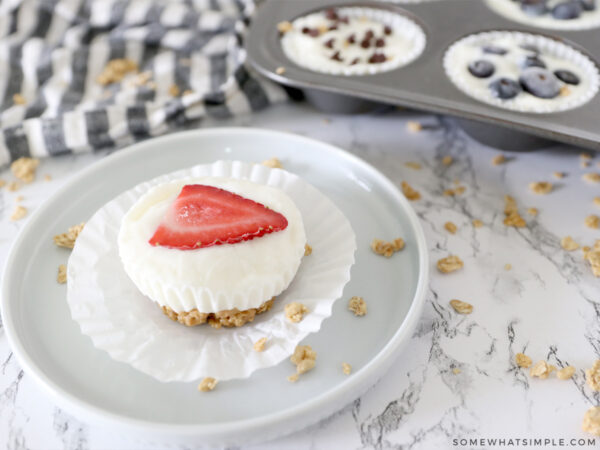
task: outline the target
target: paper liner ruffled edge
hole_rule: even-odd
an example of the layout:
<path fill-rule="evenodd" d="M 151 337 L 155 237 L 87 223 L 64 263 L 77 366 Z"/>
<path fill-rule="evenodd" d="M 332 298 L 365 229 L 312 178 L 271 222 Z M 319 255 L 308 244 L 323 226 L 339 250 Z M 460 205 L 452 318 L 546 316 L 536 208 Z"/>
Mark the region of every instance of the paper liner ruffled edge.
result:
<path fill-rule="evenodd" d="M 457 89 L 469 96 L 483 103 L 495 106 L 503 109 L 526 113 L 543 114 L 562 112 L 578 108 L 591 100 L 598 92 L 600 85 L 600 75 L 597 64 L 587 56 L 570 46 L 552 38 L 527 32 L 505 31 L 488 31 L 469 35 L 458 40 L 451 44 L 444 53 L 443 66 L 447 76 Z M 479 41 L 491 40 L 508 36 L 520 43 L 534 45 L 542 50 L 571 62 L 582 69 L 590 81 L 589 89 L 568 102 L 555 103 L 550 100 L 536 108 L 524 108 L 510 100 L 504 100 L 490 96 L 478 95 L 478 91 L 471 90 L 467 79 L 469 75 L 467 71 L 452 62 L 453 52 L 464 45 L 469 45 Z"/>
<path fill-rule="evenodd" d="M 82 333 L 90 337 L 95 347 L 106 351 L 114 360 L 127 363 L 144 373 L 164 382 L 177 381 L 190 382 L 206 376 L 212 376 L 220 380 L 249 377 L 255 370 L 276 365 L 291 354 L 299 342 L 309 334 L 319 330 L 324 319 L 331 316 L 333 303 L 342 296 L 344 287 L 350 279 L 350 271 L 353 264 L 356 247 L 356 240 L 350 224 L 341 211 L 325 196 L 315 188 L 294 175 L 279 169 L 271 169 L 252 163 L 220 161 L 212 164 L 198 166 L 158 177 L 150 182 L 159 183 L 182 177 L 207 175 L 243 178 L 267 175 L 267 184 L 280 187 L 296 201 L 295 195 L 316 195 L 322 199 L 318 202 L 310 201 L 311 210 L 321 214 L 329 210 L 327 225 L 323 221 L 316 223 L 305 223 L 305 230 L 327 227 L 327 245 L 331 245 L 342 268 L 336 272 L 331 270 L 331 261 L 319 261 L 318 252 L 313 252 L 312 264 L 317 264 L 308 275 L 297 275 L 288 289 L 298 289 L 293 301 L 304 302 L 311 310 L 300 323 L 291 323 L 283 317 L 283 302 L 276 301 L 271 311 L 265 314 L 269 319 L 259 318 L 254 322 L 235 329 L 215 330 L 231 341 L 244 343 L 244 356 L 238 364 L 226 364 L 222 367 L 208 370 L 199 363 L 188 364 L 176 373 L 165 369 L 168 364 L 163 355 L 153 355 L 147 345 L 124 348 L 122 340 L 124 331 L 115 328 L 111 315 L 99 292 L 81 290 L 81 283 L 77 283 L 73 267 L 85 268 L 89 253 L 86 243 L 86 234 L 93 232 L 95 227 L 116 226 L 108 221 L 112 214 L 124 214 L 128 208 L 117 205 L 121 199 L 127 199 L 133 204 L 140 194 L 139 185 L 109 202 L 90 219 L 77 241 L 68 263 L 68 275 L 67 298 L 72 317 L 79 325 Z M 243 336 L 245 332 L 256 327 L 262 335 L 269 336 L 269 351 L 258 353 L 252 350 L 253 340 Z M 332 291 L 325 299 L 303 298 L 302 282 L 313 285 L 324 284 Z M 319 239 L 313 239 L 310 244 L 317 251 L 322 245 L 326 233 L 322 233 Z M 186 328 L 181 325 L 173 323 L 165 317 L 161 317 L 171 326 Z M 332 224 L 336 225 L 337 233 L 330 234 Z M 205 173 L 206 168 L 214 168 L 216 172 Z M 83 270 L 90 277 L 94 270 Z M 259 182 L 254 177 L 249 180 Z M 118 228 L 113 230 L 116 236 Z M 103 241 L 100 245 L 108 245 Z M 275 320 L 276 313 L 280 317 Z"/>

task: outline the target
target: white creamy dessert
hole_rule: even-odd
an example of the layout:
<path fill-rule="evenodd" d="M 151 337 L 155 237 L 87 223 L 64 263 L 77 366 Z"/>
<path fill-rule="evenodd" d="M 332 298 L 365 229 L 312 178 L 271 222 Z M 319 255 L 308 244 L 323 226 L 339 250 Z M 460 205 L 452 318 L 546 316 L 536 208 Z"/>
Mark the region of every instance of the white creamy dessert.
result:
<path fill-rule="evenodd" d="M 497 13 L 510 20 L 521 23 L 542 28 L 565 30 L 580 30 L 594 28 L 600 26 L 600 4 L 596 4 L 597 0 L 586 0 L 592 9 L 586 9 L 579 7 L 576 11 L 576 17 L 570 18 L 556 18 L 553 14 L 553 9 L 557 6 L 567 2 L 564 0 L 548 0 L 543 2 L 542 11 L 535 11 L 535 5 L 527 6 L 524 9 L 521 2 L 516 0 L 487 0 L 488 6 Z M 568 11 L 559 15 L 562 17 L 571 17 Z M 531 10 L 528 12 L 527 7 Z"/>
<path fill-rule="evenodd" d="M 182 179 L 158 185 L 151 189 L 136 202 L 123 218 L 118 238 L 119 254 L 126 272 L 140 291 L 161 306 L 170 308 L 175 314 L 195 310 L 202 313 L 214 313 L 235 308 L 241 311 L 258 307 L 287 288 L 297 272 L 305 250 L 306 238 L 301 214 L 292 200 L 280 189 L 243 180 L 213 177 L 203 177 L 192 179 Z M 150 241 L 185 186 L 210 186 L 222 189 L 259 203 L 268 209 L 283 215 L 288 223 L 284 229 L 240 242 L 192 249 L 169 248 L 163 245 L 151 245 Z M 201 214 L 211 214 L 210 207 Z"/>
<path fill-rule="evenodd" d="M 598 71 L 594 63 L 586 56 L 561 42 L 541 36 L 525 33 L 500 31 L 481 33 L 465 37 L 452 45 L 447 51 L 444 57 L 444 68 L 451 81 L 466 94 L 483 102 L 504 108 L 523 112 L 544 113 L 563 111 L 578 107 L 590 100 L 598 91 L 599 80 Z"/>
<path fill-rule="evenodd" d="M 314 71 L 333 74 L 354 75 L 365 75 L 393 70 L 408 64 L 420 56 L 425 46 L 426 39 L 423 30 L 414 22 L 405 16 L 381 9 L 354 7 L 344 7 L 317 12 L 295 19 L 292 23 L 285 22 L 278 27 L 282 33 L 281 44 L 284 52 L 289 59 L 300 66 Z"/>

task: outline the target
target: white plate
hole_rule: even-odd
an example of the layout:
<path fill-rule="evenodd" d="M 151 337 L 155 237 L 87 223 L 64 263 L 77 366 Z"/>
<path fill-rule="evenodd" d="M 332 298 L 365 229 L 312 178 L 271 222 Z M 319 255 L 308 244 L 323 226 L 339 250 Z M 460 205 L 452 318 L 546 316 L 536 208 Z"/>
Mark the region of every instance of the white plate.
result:
<path fill-rule="evenodd" d="M 393 361 L 414 330 L 423 305 L 429 265 L 424 235 L 415 213 L 394 185 L 378 171 L 358 158 L 327 144 L 294 135 L 254 129 L 221 128 L 175 134 L 143 142 L 109 156 L 78 174 L 32 215 L 14 243 L 6 263 L 2 284 L 2 316 L 8 339 L 21 365 L 57 404 L 83 420 L 127 429 L 150 440 L 177 439 L 181 442 L 228 443 L 252 442 L 274 438 L 305 427 L 329 415 L 349 403 L 376 382 Z M 304 340 L 318 352 L 316 368 L 293 385 L 285 379 L 294 369 L 286 360 L 275 367 L 258 371 L 248 379 L 221 383 L 214 392 L 197 393 L 195 383 L 161 383 L 123 363 L 115 362 L 104 352 L 96 349 L 71 318 L 65 297 L 67 287 L 56 283 L 57 266 L 67 260 L 68 252 L 53 245 L 52 237 L 72 225 L 85 220 L 110 199 L 141 182 L 167 172 L 221 159 L 231 159 L 255 162 L 274 157 L 281 159 L 286 169 L 301 176 L 334 201 L 350 221 L 356 234 L 358 248 L 350 282 L 320 331 Z M 389 259 L 372 254 L 369 245 L 374 237 L 390 239 L 401 235 L 407 243 L 406 248 Z M 357 318 L 347 310 L 347 299 L 355 295 L 364 296 L 369 308 L 368 316 Z M 342 362 L 349 362 L 355 370 L 346 377 L 341 370 Z"/>

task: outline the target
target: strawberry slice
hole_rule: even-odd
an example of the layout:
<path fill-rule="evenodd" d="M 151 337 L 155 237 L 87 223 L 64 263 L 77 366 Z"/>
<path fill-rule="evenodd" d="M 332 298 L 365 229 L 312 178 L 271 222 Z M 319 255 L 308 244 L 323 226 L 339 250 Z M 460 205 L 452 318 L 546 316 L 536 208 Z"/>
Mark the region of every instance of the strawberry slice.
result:
<path fill-rule="evenodd" d="M 231 244 L 260 237 L 266 234 L 280 231 L 286 228 L 288 224 L 287 219 L 281 214 L 266 207 L 259 203 L 223 189 L 212 186 L 195 184 L 184 186 L 176 199 L 171 206 L 149 242 L 152 245 L 184 250 L 188 250 L 224 244 Z"/>

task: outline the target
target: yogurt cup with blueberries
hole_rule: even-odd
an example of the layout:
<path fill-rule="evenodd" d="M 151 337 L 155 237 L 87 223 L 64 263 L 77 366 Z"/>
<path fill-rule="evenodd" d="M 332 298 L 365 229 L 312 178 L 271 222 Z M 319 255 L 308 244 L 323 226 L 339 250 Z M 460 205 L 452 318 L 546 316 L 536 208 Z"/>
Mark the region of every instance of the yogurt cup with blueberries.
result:
<path fill-rule="evenodd" d="M 497 13 L 511 20 L 533 26 L 552 29 L 575 30 L 580 30 L 600 27 L 600 0 L 487 0 L 488 6 Z"/>
<path fill-rule="evenodd" d="M 600 84 L 598 68 L 592 60 L 577 50 L 563 43 L 550 38 L 528 33 L 495 31 L 470 35 L 458 41 L 449 47 L 444 56 L 444 66 L 446 74 L 456 87 L 468 95 L 482 102 L 510 110 L 533 113 L 550 113 L 569 110 L 581 106 L 595 96 Z"/>

